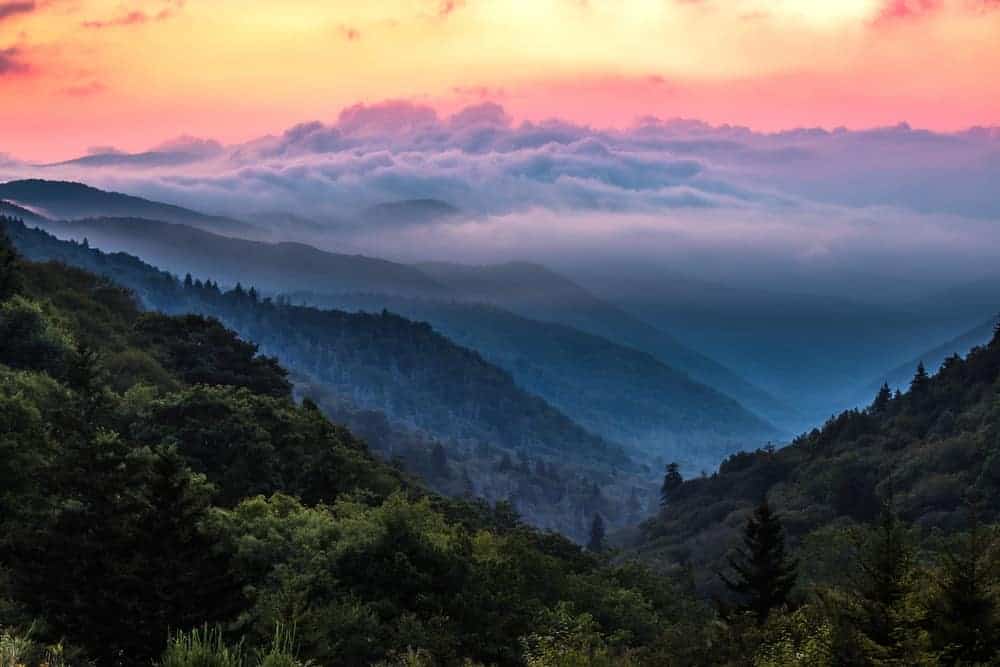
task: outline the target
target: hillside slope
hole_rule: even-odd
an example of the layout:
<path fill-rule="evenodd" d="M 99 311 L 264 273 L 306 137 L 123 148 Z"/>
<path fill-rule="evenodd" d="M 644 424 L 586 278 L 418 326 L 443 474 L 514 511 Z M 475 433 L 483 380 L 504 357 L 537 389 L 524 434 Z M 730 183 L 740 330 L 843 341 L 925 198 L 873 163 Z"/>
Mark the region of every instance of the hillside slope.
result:
<path fill-rule="evenodd" d="M 540 265 L 523 262 L 514 262 L 498 265 L 477 266 L 443 263 L 424 263 L 417 266 L 434 279 L 448 287 L 458 298 L 496 305 L 530 319 L 559 323 L 653 355 L 667 366 L 690 375 L 692 379 L 735 399 L 752 411 L 778 426 L 789 429 L 798 428 L 802 419 L 789 404 L 783 403 L 716 361 L 681 343 L 668 333 L 669 323 L 662 328 L 656 328 L 609 302 L 602 299 L 573 281 Z"/>
<path fill-rule="evenodd" d="M 873 396 L 884 381 L 892 389 L 906 390 L 918 365 L 922 362 L 927 369 L 934 369 L 939 368 L 947 358 L 957 354 L 964 355 L 974 348 L 985 344 L 991 340 L 993 333 L 994 323 L 991 319 L 958 336 L 917 355 L 911 360 L 885 372 L 874 381 L 867 384 L 864 391 Z"/>
<path fill-rule="evenodd" d="M 519 385 L 540 396 L 591 431 L 644 452 L 647 457 L 683 461 L 686 469 L 713 469 L 723 457 L 737 448 L 779 437 L 778 431 L 726 396 L 666 366 L 651 355 L 563 325 L 527 319 L 491 305 L 359 294 L 330 297 L 298 293 L 289 296 L 294 301 L 371 312 L 384 308 L 409 318 L 426 321 L 456 343 L 480 352 L 492 362 L 510 372 Z"/>
<path fill-rule="evenodd" d="M 292 242 L 269 243 L 219 235 L 184 225 L 139 218 L 92 218 L 44 225 L 45 229 L 61 238 L 87 239 L 91 245 L 112 252 L 124 252 L 142 257 L 146 261 L 178 275 L 189 273 L 230 286 L 242 282 L 270 292 L 310 289 L 324 290 L 333 293 L 341 291 L 373 290 L 410 294 L 438 294 L 446 291 L 442 286 L 410 266 L 365 256 L 330 253 L 305 244 Z"/>
<path fill-rule="evenodd" d="M 324 409 L 349 423 L 371 424 L 371 413 L 382 413 L 392 427 L 417 433 L 422 442 L 439 440 L 454 463 L 441 471 L 439 488 L 459 495 L 473 490 L 492 500 L 511 500 L 531 522 L 584 541 L 593 513 L 601 510 L 611 527 L 622 527 L 647 505 L 652 492 L 648 471 L 633 463 L 620 446 L 589 433 L 541 399 L 523 392 L 507 373 L 433 331 L 430 326 L 389 314 L 354 314 L 262 301 L 245 290 L 222 292 L 214 284 L 184 283 L 124 253 L 111 255 L 14 223 L 7 225 L 10 236 L 26 257 L 36 260 L 58 260 L 102 274 L 135 291 L 146 306 L 169 313 L 200 313 L 216 317 L 281 361 L 306 386 L 316 385 L 321 391 Z"/>
<path fill-rule="evenodd" d="M 632 549 L 641 557 L 664 564 L 686 562 L 694 564 L 706 583 L 714 580 L 713 570 L 723 566 L 725 553 L 737 542 L 739 530 L 749 509 L 766 497 L 779 512 L 795 548 L 818 544 L 838 526 L 868 523 L 878 517 L 884 503 L 889 502 L 899 517 L 927 535 L 934 531 L 952 532 L 969 526 L 968 501 L 977 502 L 980 522 L 995 523 L 1000 515 L 1000 334 L 996 333 L 987 345 L 974 349 L 965 360 L 953 355 L 933 377 L 915 376 L 911 389 L 897 398 L 883 397 L 867 409 L 844 412 L 782 450 L 746 452 L 731 456 L 714 475 L 686 480 L 658 516 L 646 522 Z"/>
<path fill-rule="evenodd" d="M 690 616 L 679 603 L 680 589 L 635 567 L 613 569 L 560 537 L 523 527 L 508 505 L 450 501 L 426 492 L 389 465 L 376 460 L 352 434 L 326 420 L 313 405 L 291 401 L 285 370 L 214 320 L 192 315 L 173 317 L 142 311 L 130 293 L 102 277 L 60 264 L 13 261 L 5 238 L 0 235 L 0 566 L 0 646 L 11 665 L 281 664 L 289 667 L 424 664 L 428 655 L 447 664 L 525 665 L 548 635 L 603 652 L 637 649 Z M 88 252 L 96 263 L 113 264 L 120 260 Z M 232 658 L 239 651 L 255 657 L 251 663 Z"/>
<path fill-rule="evenodd" d="M 81 183 L 35 179 L 27 179 L 0 183 L 0 198 L 43 212 L 49 219 L 70 219 L 94 217 L 126 217 L 147 218 L 190 225 L 220 233 L 229 233 L 252 236 L 261 231 L 246 223 L 221 216 L 207 215 L 181 207 L 115 192 L 107 192 Z"/>

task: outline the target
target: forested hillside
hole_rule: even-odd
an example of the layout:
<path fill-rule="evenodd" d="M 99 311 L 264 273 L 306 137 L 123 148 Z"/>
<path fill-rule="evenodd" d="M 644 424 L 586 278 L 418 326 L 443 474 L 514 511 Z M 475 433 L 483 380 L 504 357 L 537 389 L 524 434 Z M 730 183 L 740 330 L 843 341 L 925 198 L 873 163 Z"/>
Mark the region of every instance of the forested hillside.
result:
<path fill-rule="evenodd" d="M 445 451 L 447 460 L 435 466 L 419 465 L 435 488 L 457 495 L 473 493 L 494 500 L 510 500 L 532 522 L 584 541 L 594 514 L 600 512 L 612 527 L 619 527 L 642 516 L 652 499 L 649 471 L 633 463 L 620 446 L 589 433 L 541 399 L 523 392 L 507 373 L 483 360 L 478 354 L 455 345 L 428 327 L 391 314 L 354 314 L 295 306 L 260 298 L 252 288 L 239 287 L 224 293 L 215 283 L 177 279 L 125 254 L 110 255 L 12 223 L 8 227 L 13 241 L 29 259 L 56 259 L 103 274 L 134 290 L 147 307 L 169 313 L 197 313 L 215 316 L 266 352 L 280 358 L 330 415 L 362 430 L 380 452 L 414 464 L 429 461 L 437 444 Z"/>
<path fill-rule="evenodd" d="M 690 563 L 710 582 L 712 570 L 722 564 L 747 512 L 765 498 L 782 516 L 791 544 L 809 554 L 808 565 L 818 569 L 835 566 L 835 543 L 851 527 L 876 521 L 886 504 L 923 539 L 968 528 L 974 516 L 979 523 L 996 523 L 1000 517 L 1000 337 L 994 333 L 991 343 L 974 349 L 965 359 L 953 354 L 932 377 L 920 366 L 912 377 L 909 392 L 894 394 L 885 386 L 867 409 L 846 411 L 780 450 L 763 449 L 735 454 L 723 462 L 716 474 L 689 479 L 670 491 L 661 513 L 644 524 L 636 550 L 646 558 L 667 563 Z"/>
<path fill-rule="evenodd" d="M 179 275 L 190 273 L 230 286 L 238 282 L 253 283 L 258 289 L 271 293 L 315 287 L 330 293 L 362 290 L 406 294 L 442 294 L 448 291 L 414 267 L 375 258 L 326 252 L 302 243 L 285 242 L 277 243 L 255 241 L 216 234 L 192 226 L 132 217 L 102 217 L 48 223 L 43 228 L 59 237 L 81 241 L 86 238 L 91 245 L 110 252 L 126 252 L 140 257 L 149 263 Z"/>
<path fill-rule="evenodd" d="M 726 455 L 755 441 L 761 444 L 781 436 L 777 429 L 753 415 L 733 400 L 663 364 L 653 356 L 562 325 L 523 318 L 495 306 L 464 302 L 398 297 L 382 294 L 343 294 L 334 296 L 306 293 L 289 294 L 291 301 L 355 311 L 375 311 L 385 308 L 409 318 L 427 322 L 454 342 L 480 352 L 490 361 L 510 372 L 519 386 L 542 397 L 589 430 L 642 451 L 646 457 L 682 461 L 688 470 L 712 469 Z"/>
<path fill-rule="evenodd" d="M 220 216 L 212 216 L 173 205 L 115 192 L 109 192 L 76 182 L 27 179 L 0 183 L 0 198 L 36 210 L 49 219 L 71 219 L 106 216 L 147 218 L 189 225 L 222 233 L 253 235 L 262 232 L 250 224 Z"/>
<path fill-rule="evenodd" d="M 329 422 L 311 403 L 294 404 L 284 369 L 211 319 L 144 313 L 130 293 L 99 276 L 54 263 L 38 264 L 17 260 L 5 238 L 0 237 L 0 573 L 0 654 L 9 665 L 153 665 L 215 665 L 408 665 L 463 664 L 549 665 L 565 651 L 611 660 L 706 612 L 670 583 L 634 566 L 612 568 L 558 536 L 539 533 L 520 524 L 508 506 L 446 500 L 424 492 L 389 465 L 379 462 L 348 431 Z"/>
<path fill-rule="evenodd" d="M 559 323 L 650 354 L 666 366 L 688 375 L 693 379 L 737 400 L 748 409 L 773 423 L 785 428 L 798 427 L 802 416 L 788 403 L 783 403 L 735 372 L 676 339 L 671 333 L 671 323 L 667 320 L 658 328 L 621 308 L 615 300 L 605 300 L 573 281 L 538 264 L 512 261 L 504 264 L 479 266 L 445 263 L 426 263 L 418 265 L 423 272 L 450 289 L 457 298 L 496 305 L 527 318 Z"/>
<path fill-rule="evenodd" d="M 10 665 L 331 666 L 525 665 L 529 667 L 672 665 L 995 665 L 1000 641 L 997 515 L 1000 336 L 965 360 L 953 359 L 933 379 L 918 373 L 908 395 L 881 394 L 868 411 L 846 413 L 783 450 L 734 455 L 717 475 L 683 482 L 674 469 L 665 477 L 663 514 L 644 525 L 645 537 L 634 553 L 664 572 L 656 576 L 624 553 L 605 555 L 604 525 L 594 520 L 588 554 L 563 538 L 524 527 L 507 504 L 449 500 L 427 493 L 389 464 L 379 462 L 350 432 L 327 421 L 312 401 L 292 402 L 289 379 L 282 367 L 212 319 L 144 312 L 133 295 L 102 277 L 60 264 L 22 262 L 0 238 L 0 653 Z M 60 244 L 56 247 L 126 276 L 150 270 L 138 261 Z M 718 563 L 727 592 L 716 606 L 699 600 L 694 589 Z M 22 245 L 50 243 L 32 231 Z"/>

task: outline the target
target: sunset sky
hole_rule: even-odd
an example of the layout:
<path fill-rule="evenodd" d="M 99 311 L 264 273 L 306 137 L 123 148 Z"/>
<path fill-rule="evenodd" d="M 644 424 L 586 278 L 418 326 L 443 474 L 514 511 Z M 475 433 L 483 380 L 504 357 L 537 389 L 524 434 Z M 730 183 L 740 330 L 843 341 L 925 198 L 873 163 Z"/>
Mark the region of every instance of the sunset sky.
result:
<path fill-rule="evenodd" d="M 798 126 L 869 127 L 908 121 L 911 125 L 944 131 L 1000 123 L 1000 0 L 529 0 L 382 0 L 378 1 L 232 0 L 0 0 L 0 152 L 22 159 L 51 160 L 72 157 L 102 145 L 136 152 L 183 133 L 237 143 L 305 121 L 334 119 L 344 106 L 398 98 L 432 106 L 443 114 L 485 100 L 499 102 L 516 121 L 557 117 L 598 127 L 629 127 L 639 116 L 688 117 L 768 131 Z"/>

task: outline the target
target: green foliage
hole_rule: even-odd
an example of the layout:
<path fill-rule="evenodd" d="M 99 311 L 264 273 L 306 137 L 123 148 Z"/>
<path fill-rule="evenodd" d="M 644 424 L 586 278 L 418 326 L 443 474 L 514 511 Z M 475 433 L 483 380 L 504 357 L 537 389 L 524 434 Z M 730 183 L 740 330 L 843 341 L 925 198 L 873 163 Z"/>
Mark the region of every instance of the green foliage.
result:
<path fill-rule="evenodd" d="M 286 379 L 287 372 L 272 358 L 258 356 L 257 346 L 239 339 L 216 320 L 194 315 L 170 317 L 154 313 L 140 315 L 134 326 L 133 341 L 136 346 L 151 353 L 166 369 L 177 375 L 187 384 L 219 385 L 244 387 L 256 394 L 288 398 L 291 388 Z"/>
<path fill-rule="evenodd" d="M 19 256 L 5 229 L 7 224 L 23 224 L 23 221 L 17 221 L 6 216 L 0 216 L 0 301 L 5 300 L 18 292 L 21 287 L 21 280 L 18 268 Z"/>
<path fill-rule="evenodd" d="M 772 511 L 768 502 L 764 499 L 744 525 L 743 548 L 738 550 L 735 557 L 729 557 L 729 564 L 736 574 L 735 580 L 722 576 L 724 582 L 730 590 L 743 598 L 742 609 L 752 612 L 760 623 L 765 621 L 771 611 L 786 604 L 796 580 L 797 563 L 786 555 L 784 533 L 780 521 Z"/>
<path fill-rule="evenodd" d="M 296 656 L 295 636 L 293 631 L 283 626 L 276 626 L 271 643 L 267 648 L 248 651 L 242 640 L 234 644 L 227 643 L 223 631 L 219 628 L 206 626 L 186 632 L 180 632 L 171 637 L 160 660 L 156 663 L 158 667 L 309 667 L 310 663 L 300 661 Z"/>
<path fill-rule="evenodd" d="M 61 376 L 65 371 L 66 360 L 71 353 L 73 341 L 66 331 L 37 303 L 17 295 L 0 304 L 0 362 L 12 368 L 45 371 L 54 376 Z"/>

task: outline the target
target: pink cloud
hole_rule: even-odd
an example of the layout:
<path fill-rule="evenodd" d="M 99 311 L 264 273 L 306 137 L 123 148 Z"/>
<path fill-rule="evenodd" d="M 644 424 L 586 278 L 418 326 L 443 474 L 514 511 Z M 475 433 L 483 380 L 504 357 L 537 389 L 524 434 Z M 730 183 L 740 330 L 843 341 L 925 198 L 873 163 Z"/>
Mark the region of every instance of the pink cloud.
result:
<path fill-rule="evenodd" d="M 0 49 L 0 77 L 5 77 L 26 74 L 31 70 L 30 66 L 21 59 L 22 53 L 18 47 L 12 47 L 5 49 Z"/>
<path fill-rule="evenodd" d="M 873 25 L 884 26 L 911 19 L 918 18 L 934 13 L 942 8 L 942 0 L 887 0 L 873 20 Z"/>
<path fill-rule="evenodd" d="M 107 20 L 94 20 L 81 22 L 83 27 L 94 29 L 100 29 L 114 27 L 124 27 L 166 20 L 174 16 L 184 6 L 185 0 L 167 0 L 164 6 L 157 12 L 150 14 L 141 10 L 135 10 Z"/>
<path fill-rule="evenodd" d="M 35 10 L 37 4 L 32 0 L 20 0 L 11 2 L 0 2 L 0 21 L 16 16 L 20 14 L 29 13 Z"/>

